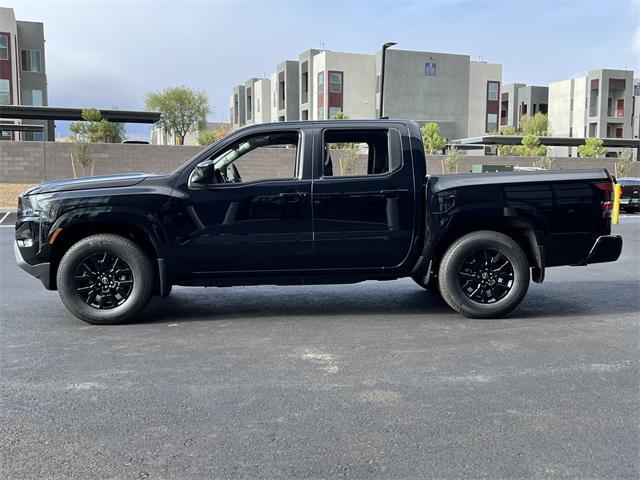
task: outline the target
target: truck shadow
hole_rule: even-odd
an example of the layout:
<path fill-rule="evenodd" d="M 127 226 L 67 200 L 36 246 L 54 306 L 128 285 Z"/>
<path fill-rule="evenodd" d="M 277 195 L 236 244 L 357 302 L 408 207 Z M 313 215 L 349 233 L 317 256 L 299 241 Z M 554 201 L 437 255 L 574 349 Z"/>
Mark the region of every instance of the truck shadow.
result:
<path fill-rule="evenodd" d="M 278 318 L 289 319 L 324 316 L 424 316 L 425 318 L 473 321 L 460 316 L 449 307 L 437 293 L 424 291 L 406 279 L 392 282 L 370 282 L 355 285 L 284 287 L 271 286 L 220 288 L 203 289 L 199 288 L 176 288 L 169 298 L 155 299 L 137 318 L 136 323 L 199 321 L 224 321 L 234 319 Z M 586 280 L 582 281 L 560 282 L 556 281 L 538 285 L 532 284 L 521 306 L 509 316 L 510 320 L 532 320 L 553 317 L 571 317 L 633 313 L 640 311 L 640 284 L 621 281 Z"/>

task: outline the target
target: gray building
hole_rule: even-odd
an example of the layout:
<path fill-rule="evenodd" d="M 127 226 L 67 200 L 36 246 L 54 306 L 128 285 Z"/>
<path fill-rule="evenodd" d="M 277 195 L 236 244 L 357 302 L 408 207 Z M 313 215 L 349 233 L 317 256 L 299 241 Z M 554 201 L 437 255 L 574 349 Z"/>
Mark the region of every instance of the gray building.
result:
<path fill-rule="evenodd" d="M 238 85 L 232 88 L 232 93 L 230 97 L 230 122 L 233 129 L 246 125 L 246 114 L 245 99 L 246 97 L 244 85 Z"/>
<path fill-rule="evenodd" d="M 286 60 L 277 65 L 275 73 L 271 76 L 272 109 L 271 107 L 271 121 L 289 121 L 298 120 L 300 111 L 299 106 L 299 61 Z"/>
<path fill-rule="evenodd" d="M 630 139 L 635 137 L 633 126 L 635 83 L 633 70 L 624 70 L 601 69 L 591 71 L 585 76 L 551 83 L 549 87 L 549 119 L 554 136 L 614 138 Z M 569 147 L 553 147 L 553 154 L 561 156 L 575 154 Z M 612 149 L 611 154 L 620 154 L 620 149 Z"/>
<path fill-rule="evenodd" d="M 43 23 L 27 21 L 16 21 L 13 9 L 9 8 L 0 8 L 0 104 L 17 105 L 48 106 L 48 93 L 46 71 L 45 44 Z M 11 140 L 45 140 L 54 138 L 54 131 L 53 122 L 1 119 L 1 123 L 40 125 L 44 126 L 44 132 L 5 132 L 1 138 Z"/>
<path fill-rule="evenodd" d="M 513 84 L 504 85 L 502 89 L 500 105 L 500 128 L 507 126 L 513 126 L 517 131 L 520 127 L 520 119 L 524 116 L 532 116 L 539 112 L 544 114 L 548 114 L 549 92 L 549 88 L 545 86 L 531 86 L 524 84 L 517 83 Z"/>

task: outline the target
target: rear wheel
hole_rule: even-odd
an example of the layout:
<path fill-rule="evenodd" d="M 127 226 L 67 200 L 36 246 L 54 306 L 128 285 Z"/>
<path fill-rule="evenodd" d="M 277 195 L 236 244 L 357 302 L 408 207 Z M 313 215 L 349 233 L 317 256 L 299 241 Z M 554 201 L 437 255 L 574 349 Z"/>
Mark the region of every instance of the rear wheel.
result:
<path fill-rule="evenodd" d="M 505 316 L 520 304 L 528 289 L 530 276 L 528 259 L 520 246 L 509 236 L 493 231 L 477 231 L 466 235 L 455 241 L 446 252 L 440 265 L 439 274 L 439 284 L 441 293 L 446 302 L 459 313 L 472 318 L 497 318 Z"/>
<path fill-rule="evenodd" d="M 154 278 L 153 268 L 149 258 L 139 246 L 129 239 L 113 234 L 98 234 L 86 238 L 73 245 L 66 253 L 60 263 L 57 274 L 57 283 L 60 296 L 67 309 L 78 318 L 93 324 L 114 324 L 123 323 L 130 320 L 145 307 L 151 296 Z"/>

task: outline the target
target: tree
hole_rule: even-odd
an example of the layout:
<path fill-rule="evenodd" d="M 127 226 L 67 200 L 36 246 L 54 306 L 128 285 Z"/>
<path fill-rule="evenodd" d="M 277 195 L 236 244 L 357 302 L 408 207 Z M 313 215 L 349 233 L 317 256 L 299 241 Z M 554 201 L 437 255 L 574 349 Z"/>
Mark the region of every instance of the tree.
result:
<path fill-rule="evenodd" d="M 551 127 L 547 115 L 539 112 L 532 116 L 525 115 L 520 118 L 520 129 L 524 136 L 529 134 L 538 136 L 538 137 L 551 135 Z"/>
<path fill-rule="evenodd" d="M 549 136 L 551 134 L 550 125 L 547 115 L 539 112 L 532 116 L 522 116 L 520 120 L 520 128 L 523 135 L 521 145 L 513 147 L 511 151 L 513 154 L 521 156 L 546 156 L 548 152 L 548 148 L 540 144 L 539 137 Z"/>
<path fill-rule="evenodd" d="M 84 108 L 82 112 L 83 121 L 78 122 L 74 122 L 69 126 L 72 136 L 84 138 L 88 143 L 121 143 L 125 137 L 124 125 L 120 123 L 113 123 L 103 118 L 99 110 L 92 108 Z"/>
<path fill-rule="evenodd" d="M 617 178 L 623 178 L 627 176 L 631 168 L 632 164 L 632 155 L 631 151 L 627 149 L 622 153 L 617 161 L 614 166 L 615 170 L 615 174 Z"/>
<path fill-rule="evenodd" d="M 145 100 L 145 105 L 148 110 L 161 112 L 161 117 L 158 123 L 167 131 L 174 134 L 180 145 L 184 144 L 185 137 L 190 130 L 203 130 L 206 126 L 206 118 L 209 111 L 208 98 L 201 92 L 182 86 L 180 87 L 169 87 L 162 91 L 147 93 Z"/>
<path fill-rule="evenodd" d="M 547 147 L 540 144 L 540 141 L 538 136 L 534 134 L 525 134 L 522 139 L 521 145 L 513 147 L 513 154 L 520 156 L 547 156 Z"/>
<path fill-rule="evenodd" d="M 70 125 L 71 139 L 73 146 L 70 156 L 74 178 L 77 177 L 76 163 L 80 168 L 84 176 L 86 167 L 91 166 L 90 175 L 94 175 L 95 159 L 92 153 L 91 143 L 121 143 L 125 137 L 125 133 L 123 124 L 110 122 L 103 118 L 99 110 L 92 108 L 85 108 L 82 112 L 83 121 L 79 122 L 74 122 Z"/>
<path fill-rule="evenodd" d="M 202 146 L 206 146 L 212 144 L 216 142 L 228 134 L 231 130 L 229 124 L 220 125 L 220 126 L 214 130 L 203 131 L 198 135 L 197 140 L 198 145 Z"/>
<path fill-rule="evenodd" d="M 425 155 L 434 155 L 441 151 L 445 146 L 447 142 L 445 137 L 441 135 L 439 124 L 431 122 L 424 125 L 421 130 L 424 145 Z"/>
<path fill-rule="evenodd" d="M 447 153 L 446 158 L 444 162 L 445 170 L 443 173 L 458 173 L 459 162 L 462 158 L 462 152 L 453 144 L 449 149 Z"/>
<path fill-rule="evenodd" d="M 603 145 L 603 140 L 599 138 L 587 138 L 584 145 L 579 145 L 577 149 L 580 157 L 594 158 L 606 156 L 607 150 Z"/>
<path fill-rule="evenodd" d="M 331 119 L 338 120 L 346 120 L 350 118 L 349 115 L 341 111 L 339 112 L 338 112 L 331 117 Z"/>
<path fill-rule="evenodd" d="M 355 175 L 357 168 L 357 161 L 360 150 L 360 145 L 355 142 L 340 142 L 329 144 L 329 148 L 333 150 L 340 150 L 339 161 L 340 175 L 343 176 Z M 332 120 L 349 120 L 349 115 L 343 112 L 338 112 L 331 117 Z"/>
<path fill-rule="evenodd" d="M 506 126 L 500 129 L 499 135 L 504 136 L 516 136 L 517 134 L 515 127 L 511 126 Z M 500 155 L 509 155 L 513 154 L 514 147 L 510 145 L 497 145 L 497 149 Z"/>

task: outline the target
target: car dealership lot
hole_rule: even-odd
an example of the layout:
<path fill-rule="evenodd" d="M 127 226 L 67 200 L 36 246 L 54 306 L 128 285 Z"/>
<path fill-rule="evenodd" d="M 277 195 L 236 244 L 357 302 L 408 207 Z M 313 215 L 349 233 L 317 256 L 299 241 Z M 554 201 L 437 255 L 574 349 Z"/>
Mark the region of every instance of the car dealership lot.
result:
<path fill-rule="evenodd" d="M 625 237 L 623 256 L 617 263 L 550 269 L 543 285 L 532 284 L 523 305 L 505 320 L 468 320 L 451 311 L 441 299 L 406 280 L 337 286 L 200 289 L 175 288 L 169 299 L 153 301 L 139 323 L 122 326 L 92 327 L 67 314 L 56 293 L 44 291 L 38 281 L 18 269 L 13 258 L 11 228 L 0 228 L 0 339 L 1 343 L 0 478 L 58 478 L 341 477 L 512 477 L 639 477 L 639 406 L 640 216 L 625 216 L 615 230 Z"/>

